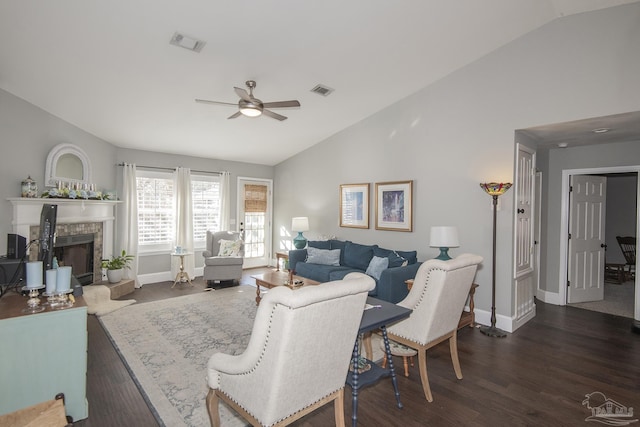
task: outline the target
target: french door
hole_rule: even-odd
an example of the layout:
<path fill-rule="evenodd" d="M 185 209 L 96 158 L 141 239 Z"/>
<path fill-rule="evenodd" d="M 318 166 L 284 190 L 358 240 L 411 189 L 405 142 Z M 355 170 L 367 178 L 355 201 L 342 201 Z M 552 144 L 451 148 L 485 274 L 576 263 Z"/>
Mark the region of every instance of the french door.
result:
<path fill-rule="evenodd" d="M 243 232 L 245 245 L 245 251 L 244 268 L 251 268 L 269 265 L 271 257 L 271 241 L 272 231 L 271 227 L 272 205 L 272 181 L 242 177 L 238 177 L 238 214 L 239 230 Z"/>

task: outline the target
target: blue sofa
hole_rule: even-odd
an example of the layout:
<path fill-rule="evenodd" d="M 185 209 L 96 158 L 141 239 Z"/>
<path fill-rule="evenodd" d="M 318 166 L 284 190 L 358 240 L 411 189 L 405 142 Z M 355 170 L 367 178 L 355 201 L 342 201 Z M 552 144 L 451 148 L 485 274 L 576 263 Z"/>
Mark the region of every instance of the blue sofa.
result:
<path fill-rule="evenodd" d="M 298 249 L 289 251 L 289 268 L 295 271 L 296 275 L 320 282 L 325 282 L 343 279 L 345 275 L 351 272 L 359 272 L 366 273 L 373 277 L 376 282 L 376 287 L 368 294 L 377 298 L 394 303 L 401 301 L 409 293 L 404 280 L 414 278 L 421 263 L 417 261 L 417 251 L 397 251 L 381 248 L 376 245 L 362 245 L 348 241 L 332 240 L 326 241 L 308 241 L 308 249 Z"/>

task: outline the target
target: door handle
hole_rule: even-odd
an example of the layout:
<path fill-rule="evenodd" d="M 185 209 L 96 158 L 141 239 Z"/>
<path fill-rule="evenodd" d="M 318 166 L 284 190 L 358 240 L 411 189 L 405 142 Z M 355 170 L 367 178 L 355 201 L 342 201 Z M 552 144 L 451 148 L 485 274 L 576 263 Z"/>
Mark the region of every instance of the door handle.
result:
<path fill-rule="evenodd" d="M 600 245 L 600 247 L 604 248 L 606 251 L 607 245 L 603 243 L 603 244 Z"/>
<path fill-rule="evenodd" d="M 520 214 L 520 213 L 524 213 L 526 211 L 523 209 L 517 209 L 517 213 Z"/>

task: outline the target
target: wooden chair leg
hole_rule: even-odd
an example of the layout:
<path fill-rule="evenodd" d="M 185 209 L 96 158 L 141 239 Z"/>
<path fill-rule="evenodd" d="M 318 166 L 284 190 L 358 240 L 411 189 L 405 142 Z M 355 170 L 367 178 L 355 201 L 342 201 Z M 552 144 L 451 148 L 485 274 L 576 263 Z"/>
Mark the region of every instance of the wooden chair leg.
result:
<path fill-rule="evenodd" d="M 427 361 L 426 350 L 419 350 L 418 355 L 418 359 L 420 375 L 424 393 L 426 398 L 428 402 L 433 402 L 433 397 L 430 389 L 428 377 L 427 372 L 427 365 L 426 367 Z"/>
<path fill-rule="evenodd" d="M 365 352 L 365 357 L 370 360 L 372 360 L 373 356 L 372 343 L 372 332 L 369 332 L 364 334 L 362 339 L 363 345 Z"/>
<path fill-rule="evenodd" d="M 220 427 L 219 406 L 219 399 L 214 390 L 210 389 L 206 399 L 207 408 L 210 420 L 211 426 L 214 427 Z"/>
<path fill-rule="evenodd" d="M 458 355 L 457 344 L 457 332 L 454 333 L 449 339 L 451 357 L 453 364 L 455 373 L 458 380 L 463 378 L 462 374 Z"/>
<path fill-rule="evenodd" d="M 403 356 L 404 371 L 405 377 L 407 377 L 409 376 L 408 365 L 408 356 Z"/>
<path fill-rule="evenodd" d="M 387 360 L 386 352 L 383 356 L 382 364 L 381 366 L 383 369 L 386 368 Z"/>
<path fill-rule="evenodd" d="M 335 421 L 336 427 L 345 427 L 344 408 L 344 388 L 339 391 L 339 392 L 334 402 L 335 416 Z"/>

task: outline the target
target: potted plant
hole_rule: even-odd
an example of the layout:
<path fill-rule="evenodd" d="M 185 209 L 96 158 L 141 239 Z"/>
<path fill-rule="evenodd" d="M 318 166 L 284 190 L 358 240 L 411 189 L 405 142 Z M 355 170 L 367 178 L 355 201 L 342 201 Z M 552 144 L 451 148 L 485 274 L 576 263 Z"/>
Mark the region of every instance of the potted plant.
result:
<path fill-rule="evenodd" d="M 127 254 L 125 250 L 122 250 L 121 254 L 117 256 L 112 256 L 111 259 L 103 259 L 101 263 L 101 267 L 107 270 L 107 276 L 109 283 L 117 283 L 122 280 L 124 268 L 130 268 L 130 264 L 134 257 L 135 256 Z"/>

